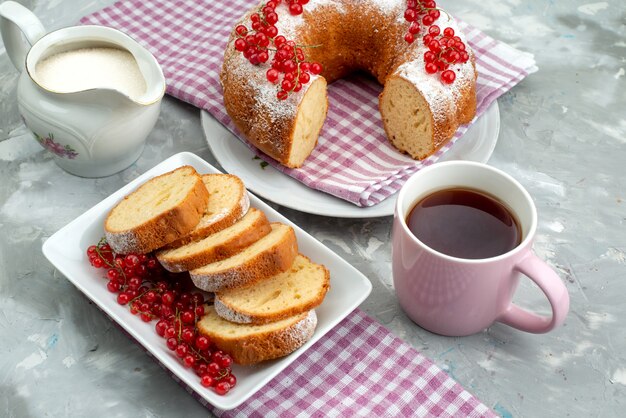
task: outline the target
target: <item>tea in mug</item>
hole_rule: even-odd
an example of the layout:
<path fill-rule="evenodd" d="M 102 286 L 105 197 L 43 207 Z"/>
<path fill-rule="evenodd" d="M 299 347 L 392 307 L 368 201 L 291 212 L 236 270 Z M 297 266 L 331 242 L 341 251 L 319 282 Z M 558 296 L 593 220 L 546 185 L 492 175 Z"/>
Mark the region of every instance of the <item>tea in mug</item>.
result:
<path fill-rule="evenodd" d="M 441 253 L 454 257 L 466 259 L 483 259 L 505 254 L 519 245 L 521 241 L 521 227 L 510 209 L 497 199 L 480 191 L 462 188 L 452 188 L 437 191 L 419 200 L 410 211 L 406 221 L 409 229 L 416 238 L 429 247 Z"/>

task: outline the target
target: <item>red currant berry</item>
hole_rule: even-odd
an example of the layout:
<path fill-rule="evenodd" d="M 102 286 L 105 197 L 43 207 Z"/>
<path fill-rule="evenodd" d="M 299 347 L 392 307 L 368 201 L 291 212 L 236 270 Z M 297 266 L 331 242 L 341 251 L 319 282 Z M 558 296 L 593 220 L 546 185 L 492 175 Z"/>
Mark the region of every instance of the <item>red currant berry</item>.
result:
<path fill-rule="evenodd" d="M 232 358 L 228 355 L 224 355 L 219 359 L 218 363 L 221 368 L 226 369 L 230 368 L 232 364 Z"/>
<path fill-rule="evenodd" d="M 425 66 L 425 71 L 429 74 L 433 74 L 437 72 L 438 70 L 437 65 L 436 65 L 432 62 L 427 62 Z"/>
<path fill-rule="evenodd" d="M 450 70 L 444 70 L 441 75 L 441 79 L 444 83 L 449 84 L 453 83 L 456 77 L 456 75 L 454 71 Z"/>
<path fill-rule="evenodd" d="M 440 16 L 440 11 L 438 10 L 430 10 L 428 13 L 429 16 L 433 18 L 433 21 L 438 19 Z"/>
<path fill-rule="evenodd" d="M 410 26 L 409 27 L 409 33 L 414 34 L 414 35 L 419 33 L 421 29 L 420 26 L 421 25 L 417 22 L 412 22 Z"/>
<path fill-rule="evenodd" d="M 92 257 L 91 262 L 92 266 L 96 268 L 102 268 L 105 264 L 103 259 L 97 256 L 93 258 Z"/>
<path fill-rule="evenodd" d="M 150 290 L 151 291 L 147 291 L 144 296 L 147 303 L 154 303 L 157 299 L 157 295 L 154 291 Z"/>
<path fill-rule="evenodd" d="M 229 392 L 230 388 L 230 386 L 228 382 L 224 381 L 221 381 L 215 385 L 215 391 L 218 395 L 222 396 Z"/>
<path fill-rule="evenodd" d="M 269 39 L 276 37 L 277 33 L 278 35 L 278 28 L 277 30 L 276 26 L 269 26 L 265 28 L 264 27 L 264 32 L 267 36 Z"/>
<path fill-rule="evenodd" d="M 166 344 L 169 350 L 174 351 L 176 350 L 178 346 L 178 342 L 176 338 L 172 337 L 168 337 L 166 341 Z"/>
<path fill-rule="evenodd" d="M 406 42 L 410 44 L 414 42 L 414 35 L 411 33 L 409 32 L 405 34 L 404 39 Z"/>
<path fill-rule="evenodd" d="M 416 20 L 417 16 L 416 10 L 409 8 L 406 10 L 405 11 L 404 16 L 406 20 L 410 22 L 414 22 Z"/>
<path fill-rule="evenodd" d="M 271 68 L 267 71 L 266 76 L 267 80 L 272 83 L 276 83 L 277 82 L 279 77 L 279 73 L 276 69 L 272 68 Z"/>
<path fill-rule="evenodd" d="M 144 277 L 147 275 L 148 271 L 147 267 L 145 265 L 141 264 L 140 264 L 134 268 L 134 272 L 137 276 Z"/>
<path fill-rule="evenodd" d="M 248 31 L 248 29 L 243 25 L 239 25 L 235 28 L 235 32 L 239 35 L 242 36 L 246 34 Z"/>
<path fill-rule="evenodd" d="M 428 15 L 426 15 L 422 18 L 422 22 L 424 26 L 429 26 L 433 24 L 435 20 L 429 13 Z"/>
<path fill-rule="evenodd" d="M 168 325 L 167 321 L 163 320 L 159 320 L 156 324 L 155 326 L 155 330 L 156 332 L 159 336 L 164 337 L 165 335 L 165 333 L 166 329 L 167 331 Z"/>
<path fill-rule="evenodd" d="M 303 6 L 297 3 L 293 3 L 289 5 L 289 10 L 292 15 L 298 15 L 302 14 L 303 10 Z"/>
<path fill-rule="evenodd" d="M 436 40 L 432 40 L 429 44 L 428 42 L 428 47 L 433 53 L 437 53 L 441 51 L 441 47 L 440 42 Z"/>
<path fill-rule="evenodd" d="M 110 292 L 115 293 L 119 291 L 120 290 L 120 286 L 118 282 L 115 280 L 110 280 L 107 284 L 107 288 Z"/>
<path fill-rule="evenodd" d="M 281 86 L 284 91 L 288 91 L 292 90 L 294 86 L 293 82 L 287 79 L 284 79 L 281 84 Z"/>
<path fill-rule="evenodd" d="M 219 374 L 220 370 L 220 366 L 215 362 L 212 362 L 207 365 L 207 373 L 212 376 L 216 376 Z"/>
<path fill-rule="evenodd" d="M 204 315 L 205 311 L 204 306 L 201 305 L 196 307 L 194 312 L 197 317 L 201 317 Z"/>
<path fill-rule="evenodd" d="M 187 354 L 189 355 L 184 356 L 183 359 L 183 365 L 188 368 L 192 368 L 195 363 L 195 359 L 193 355 Z"/>
<path fill-rule="evenodd" d="M 117 300 L 118 304 L 123 305 L 129 304 L 130 298 L 127 293 L 123 292 L 119 294 L 118 293 Z"/>
<path fill-rule="evenodd" d="M 207 388 L 211 387 L 215 384 L 215 380 L 214 378 L 210 376 L 205 374 L 206 375 L 202 376 L 201 381 L 202 386 L 206 387 Z"/>
<path fill-rule="evenodd" d="M 196 348 L 197 348 L 202 351 L 208 349 L 210 345 L 210 342 L 208 338 L 204 336 L 198 336 L 200 337 L 196 338 L 195 343 Z"/>
<path fill-rule="evenodd" d="M 196 361 L 193 367 L 197 375 L 201 377 L 202 376 L 206 373 L 207 363 L 201 359 Z"/>
<path fill-rule="evenodd" d="M 277 98 L 280 100 L 286 100 L 288 96 L 288 94 L 287 92 L 283 90 L 279 90 L 277 93 Z"/>
<path fill-rule="evenodd" d="M 175 328 L 170 326 L 166 328 L 164 335 L 165 338 L 172 338 L 176 336 L 177 334 Z"/>
<path fill-rule="evenodd" d="M 175 296 L 173 292 L 171 291 L 167 291 L 163 293 L 161 297 L 162 301 L 162 304 L 167 306 L 171 306 L 175 299 Z"/>
<path fill-rule="evenodd" d="M 176 355 L 180 358 L 182 358 L 187 355 L 189 351 L 188 348 L 187 344 L 183 342 L 184 343 L 179 343 L 175 350 L 176 351 Z"/>
<path fill-rule="evenodd" d="M 447 37 L 453 37 L 455 34 L 455 32 L 453 28 L 448 27 L 443 30 L 443 35 Z"/>
<path fill-rule="evenodd" d="M 230 387 L 232 388 L 236 385 L 237 381 L 236 377 L 232 374 L 229 374 L 224 380 L 224 381 L 229 383 Z"/>
<path fill-rule="evenodd" d="M 433 25 L 429 27 L 428 32 L 430 35 L 435 36 L 439 35 L 440 33 L 440 27 L 436 25 Z"/>
<path fill-rule="evenodd" d="M 279 47 L 286 42 L 286 38 L 284 36 L 280 35 L 279 35 L 274 38 L 274 45 L 277 47 Z"/>
<path fill-rule="evenodd" d="M 322 71 L 322 67 L 319 63 L 315 62 L 310 64 L 310 72 L 315 75 L 317 75 L 321 73 Z"/>
<path fill-rule="evenodd" d="M 88 255 L 93 255 L 97 254 L 97 249 L 96 245 L 92 245 L 88 247 L 87 252 Z"/>
<path fill-rule="evenodd" d="M 269 57 L 269 54 L 265 51 L 263 51 L 258 54 L 257 53 L 257 58 L 260 63 L 264 63 L 268 61 Z"/>
<path fill-rule="evenodd" d="M 188 329 L 184 329 L 181 334 L 181 339 L 185 342 L 190 344 L 194 341 L 195 337 L 195 334 L 192 330 Z"/>
<path fill-rule="evenodd" d="M 265 18 L 266 22 L 270 25 L 275 25 L 278 21 L 278 15 L 274 12 L 273 11 L 267 14 L 266 14 Z"/>
<path fill-rule="evenodd" d="M 124 263 L 126 267 L 130 267 L 132 268 L 136 267 L 139 263 L 139 259 L 138 256 L 133 254 L 128 254 L 124 259 Z"/>
<path fill-rule="evenodd" d="M 107 272 L 107 278 L 110 280 L 114 280 L 118 279 L 119 275 L 119 271 L 115 269 L 109 269 Z"/>

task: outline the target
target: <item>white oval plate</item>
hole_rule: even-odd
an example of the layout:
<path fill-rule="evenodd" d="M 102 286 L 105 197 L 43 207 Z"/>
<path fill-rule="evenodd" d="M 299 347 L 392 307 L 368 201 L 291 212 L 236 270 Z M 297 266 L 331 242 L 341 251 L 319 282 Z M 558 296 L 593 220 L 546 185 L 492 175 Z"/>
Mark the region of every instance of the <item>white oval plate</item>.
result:
<path fill-rule="evenodd" d="M 201 115 L 202 126 L 210 149 L 216 159 L 226 171 L 239 176 L 250 190 L 268 200 L 283 206 L 304 212 L 324 216 L 348 218 L 366 218 L 388 216 L 393 214 L 396 198 L 395 194 L 375 206 L 363 208 L 323 192 L 312 189 L 268 165 L 262 169 L 253 152 L 207 112 L 202 110 Z M 489 160 L 497 142 L 500 125 L 500 116 L 497 101 L 468 129 L 462 140 L 458 140 L 442 157 L 438 161 L 465 160 L 485 163 Z"/>

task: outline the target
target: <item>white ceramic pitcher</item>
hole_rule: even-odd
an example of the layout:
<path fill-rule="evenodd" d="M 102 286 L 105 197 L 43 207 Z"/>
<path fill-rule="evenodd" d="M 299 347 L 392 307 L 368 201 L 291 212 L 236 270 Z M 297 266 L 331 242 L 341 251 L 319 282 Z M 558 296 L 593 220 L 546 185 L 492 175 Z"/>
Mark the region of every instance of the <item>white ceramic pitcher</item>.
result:
<path fill-rule="evenodd" d="M 0 29 L 8 55 L 15 66 L 21 72 L 17 92 L 18 107 L 25 123 L 40 144 L 54 154 L 55 161 L 60 167 L 73 174 L 85 177 L 101 177 L 113 174 L 130 166 L 142 153 L 146 138 L 154 126 L 159 114 L 161 100 L 165 91 L 165 80 L 161 69 L 156 60 L 148 51 L 122 32 L 101 26 L 78 26 L 65 28 L 47 33 L 39 20 L 30 10 L 11 0 L 0 4 Z M 146 84 L 146 90 L 141 96 L 133 98 L 114 89 L 108 88 L 94 88 L 68 93 L 56 92 L 37 83 L 34 76 L 38 62 L 54 54 L 76 49 L 99 47 L 115 48 L 126 51 L 133 55 Z M 22 38 L 22 34 L 30 44 L 26 45 Z"/>

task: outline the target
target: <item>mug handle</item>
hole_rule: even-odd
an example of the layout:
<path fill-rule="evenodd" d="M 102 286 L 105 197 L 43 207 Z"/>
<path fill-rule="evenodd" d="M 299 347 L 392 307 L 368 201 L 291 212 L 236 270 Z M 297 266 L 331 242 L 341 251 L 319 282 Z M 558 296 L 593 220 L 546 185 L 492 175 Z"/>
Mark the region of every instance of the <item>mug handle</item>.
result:
<path fill-rule="evenodd" d="M 6 1 L 0 5 L 0 30 L 7 53 L 13 64 L 21 73 L 24 69 L 26 56 L 31 46 L 35 44 L 46 32 L 44 27 L 40 20 L 28 9 L 20 4 L 13 1 Z M 22 34 L 30 45 L 26 46 L 22 39 Z"/>
<path fill-rule="evenodd" d="M 562 280 L 551 267 L 533 253 L 530 253 L 517 263 L 514 269 L 525 275 L 538 285 L 548 299 L 552 309 L 552 318 L 538 315 L 511 303 L 502 316 L 498 318 L 498 321 L 523 331 L 540 334 L 548 332 L 563 323 L 569 309 L 569 297 L 568 292 Z"/>

